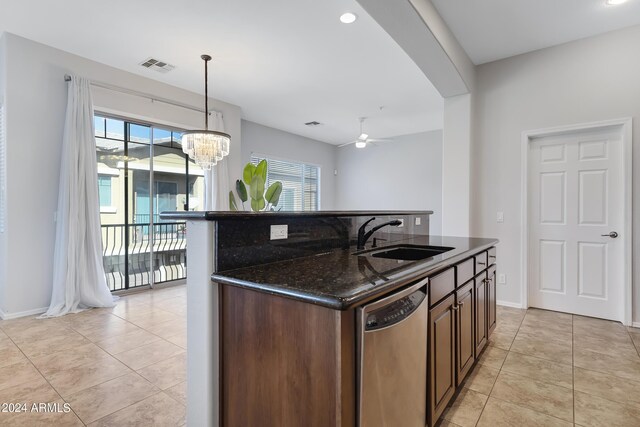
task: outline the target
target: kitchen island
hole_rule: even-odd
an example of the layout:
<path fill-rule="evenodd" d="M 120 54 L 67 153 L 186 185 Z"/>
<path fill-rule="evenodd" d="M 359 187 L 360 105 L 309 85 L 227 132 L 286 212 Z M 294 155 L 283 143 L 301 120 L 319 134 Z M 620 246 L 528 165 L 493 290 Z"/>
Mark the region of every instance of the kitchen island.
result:
<path fill-rule="evenodd" d="M 292 425 L 356 425 L 372 417 L 382 424 L 403 415 L 433 425 L 483 348 L 495 319 L 495 240 L 428 236 L 428 212 L 343 212 L 287 213 L 264 214 L 207 212 L 169 213 L 163 217 L 188 219 L 188 422 L 195 425 Z M 384 368 L 398 370 L 397 381 L 388 383 L 389 390 L 371 390 L 367 364 L 381 362 L 385 349 L 399 345 L 392 341 L 372 356 L 363 357 L 371 347 L 364 338 L 371 331 L 389 331 L 419 316 L 425 321 L 412 320 L 425 330 L 415 336 L 416 357 L 402 359 L 402 353 L 390 352 Z M 373 216 L 377 219 L 365 227 L 392 222 L 402 226 L 387 226 L 372 234 L 362 249 L 357 249 L 359 229 Z M 396 313 L 383 318 L 381 309 L 366 311 L 394 295 L 405 296 L 395 302 Z M 408 399 L 398 399 L 404 376 L 411 381 L 415 405 Z M 382 401 L 384 397 L 398 400 L 393 406 Z M 444 252 L 426 257 L 435 248 Z"/>

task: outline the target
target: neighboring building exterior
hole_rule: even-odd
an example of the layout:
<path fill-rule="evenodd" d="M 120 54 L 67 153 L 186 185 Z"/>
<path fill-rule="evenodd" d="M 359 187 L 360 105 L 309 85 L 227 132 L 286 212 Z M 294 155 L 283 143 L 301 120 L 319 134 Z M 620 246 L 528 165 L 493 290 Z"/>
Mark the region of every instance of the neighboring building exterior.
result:
<path fill-rule="evenodd" d="M 186 223 L 160 220 L 159 214 L 163 211 L 173 211 L 202 209 L 204 190 L 204 174 L 201 168 L 186 158 L 179 144 L 181 131 L 147 125 L 143 125 L 109 117 L 96 116 L 96 136 L 98 180 L 105 268 L 109 285 L 113 291 L 186 278 Z"/>

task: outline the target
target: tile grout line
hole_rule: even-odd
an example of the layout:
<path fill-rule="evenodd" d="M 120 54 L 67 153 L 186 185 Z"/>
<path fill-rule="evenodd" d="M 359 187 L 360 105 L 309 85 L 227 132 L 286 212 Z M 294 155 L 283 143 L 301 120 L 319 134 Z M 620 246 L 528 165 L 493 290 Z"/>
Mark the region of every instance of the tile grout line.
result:
<path fill-rule="evenodd" d="M 118 316 L 120 315 L 115 314 L 113 315 L 139 328 L 144 331 L 157 337 L 170 343 L 172 343 L 163 337 L 153 332 L 149 331 L 149 330 L 130 321 L 125 318 Z M 176 345 L 178 344 L 173 344 Z"/>
<path fill-rule="evenodd" d="M 512 341 L 510 346 L 504 359 L 498 371 L 498 376 L 496 376 L 496 380 L 493 384 L 485 402 L 475 423 L 474 426 L 477 426 L 480 420 L 488 402 L 489 398 L 491 398 L 491 392 L 492 392 L 498 377 L 501 371 L 505 361 L 509 354 L 511 346 L 514 342 Z M 518 328 L 516 332 L 516 336 L 523 322 L 526 315 L 526 309 L 525 314 L 520 321 Z M 496 312 L 496 327 L 498 321 Z M 489 342 L 487 342 L 487 347 L 489 346 Z M 513 339 L 515 341 L 515 335 Z M 485 347 L 485 352 L 487 350 Z"/>
<path fill-rule="evenodd" d="M 126 406 L 116 410 L 115 411 L 105 415 L 91 422 L 91 424 L 95 423 L 108 417 L 126 409 L 143 401 L 149 398 L 156 396 L 164 391 L 160 389 L 159 391 L 146 397 L 143 399 L 132 403 Z M 167 395 L 170 399 L 171 397 Z"/>
<path fill-rule="evenodd" d="M 138 372 L 98 345 L 92 340 L 88 338 L 69 324 L 63 322 L 60 326 L 89 340 L 87 345 L 91 344 L 103 351 L 111 358 L 123 364 L 129 371 L 110 379 L 83 389 L 73 393 L 74 395 L 90 388 L 98 386 L 110 381 L 132 373 L 136 374 L 139 378 L 157 388 L 157 392 L 117 410 L 100 418 L 101 419 L 111 415 L 140 402 L 150 397 L 162 394 L 183 407 L 186 407 L 183 403 L 167 393 L 161 388 L 157 386 L 145 378 Z M 12 337 L 7 334 L 4 328 L 0 328 L 2 332 L 7 338 L 18 350 L 23 356 L 28 364 L 34 368 L 45 382 L 63 402 L 69 403 L 48 380 L 47 378 L 34 363 L 31 357 L 27 356 L 21 347 L 16 343 Z M 124 318 L 112 313 L 108 313 L 109 316 L 113 316 L 122 320 L 156 337 L 160 340 L 172 344 L 170 341 Z M 71 407 L 72 411 L 81 424 L 85 426 L 87 425 Z M 115 338 L 127 334 L 125 332 L 105 339 Z M 63 349 L 50 354 L 62 353 L 71 349 Z M 178 313 L 172 313 L 166 310 L 162 310 L 170 313 L 180 317 Z M 94 362 L 88 362 L 78 366 L 84 366 Z M 153 363 L 139 369 L 154 365 Z M 16 385 L 27 384 L 27 381 Z M 185 351 L 181 346 L 174 344 L 175 345 Z M 162 363 L 162 360 L 154 363 Z M 19 364 L 25 362 L 15 362 Z M 99 326 L 93 329 L 101 328 Z"/>
<path fill-rule="evenodd" d="M 625 329 L 630 338 L 633 345 L 637 352 L 639 357 L 640 357 L 640 348 L 636 343 L 632 336 L 631 332 L 628 327 L 625 327 Z"/>
<path fill-rule="evenodd" d="M 494 381 L 489 397 L 521 408 L 528 409 L 534 412 L 539 414 L 557 419 L 565 422 L 569 422 L 565 419 L 563 419 L 553 415 L 538 411 L 530 407 L 521 405 L 516 403 L 504 400 L 496 397 L 492 397 L 491 394 L 495 385 Z M 518 327 L 518 333 L 526 316 L 526 312 Z M 505 357 L 505 361 L 511 351 L 512 350 L 507 350 L 507 356 Z M 504 366 L 504 361 L 499 371 L 498 376 L 502 370 L 502 366 Z M 486 401 L 480 416 L 481 417 L 485 407 L 486 407 Z M 480 417 L 476 423 L 477 427 Z M 572 318 L 572 326 L 573 324 L 573 316 Z M 570 423 L 575 425 L 575 422 Z M 513 352 L 519 354 L 523 353 Z M 509 373 L 506 370 L 505 373 Z M 523 378 L 528 378 L 527 376 Z M 497 376 L 496 381 L 497 383 Z M 517 337 L 517 332 L 516 335 Z M 546 359 L 541 359 L 544 360 Z M 487 401 L 488 403 L 488 398 Z"/>
<path fill-rule="evenodd" d="M 547 413 L 541 412 L 531 407 L 522 405 L 523 404 L 515 403 L 510 401 L 495 397 L 492 397 L 493 399 L 510 404 L 511 405 L 516 406 L 519 408 L 526 409 L 543 416 L 553 418 L 562 421 L 566 423 L 575 424 L 575 423 L 567 421 L 566 419 L 560 418 L 555 415 L 552 415 Z"/>
<path fill-rule="evenodd" d="M 9 339 L 23 355 L 26 359 L 33 367 L 39 374 L 43 379 L 59 397 L 63 402 L 68 403 L 67 400 L 62 397 L 58 391 L 49 381 L 39 369 L 33 362 L 30 357 L 26 355 L 22 349 L 17 345 L 9 335 L 5 333 L 5 334 Z M 79 421 L 85 426 L 87 425 L 79 416 L 75 411 L 70 405 L 71 410 Z"/>
<path fill-rule="evenodd" d="M 88 389 L 94 387 L 104 384 L 112 380 L 120 378 L 131 373 L 133 373 L 140 377 L 142 380 L 146 381 L 153 386 L 158 388 L 158 392 L 110 413 L 92 422 L 93 423 L 98 421 L 136 404 L 150 397 L 155 396 L 160 393 L 164 393 L 164 390 L 157 386 L 155 384 L 148 380 L 136 370 L 119 359 L 114 355 L 103 349 L 95 343 L 91 343 L 106 352 L 112 358 L 125 366 L 125 367 L 131 371 L 105 381 L 91 386 L 72 394 L 76 394 Z M 144 331 L 153 335 L 159 338 L 159 340 L 170 342 L 140 326 L 137 325 L 130 321 L 112 313 L 110 314 L 123 320 L 139 328 Z M 159 363 L 163 361 L 158 361 L 140 368 L 138 369 L 143 369 L 156 363 Z M 149 344 L 152 344 L 158 341 L 155 341 L 151 343 L 144 344 L 131 350 L 137 349 Z M 86 425 L 78 415 L 78 418 L 86 427 Z M 170 398 L 175 401 L 172 397 L 165 393 Z M 68 401 L 61 397 L 66 402 Z M 115 338 L 116 336 L 109 338 Z M 168 357 L 170 358 L 176 355 Z M 120 335 L 121 336 L 127 333 Z"/>
<path fill-rule="evenodd" d="M 155 386 L 155 385 L 142 376 L 142 375 L 128 365 L 118 359 L 113 355 L 103 350 L 112 358 L 125 366 L 129 371 L 116 376 L 107 380 L 92 385 L 80 390 L 78 390 L 70 395 L 74 395 L 90 388 L 98 386 L 132 373 L 137 375 L 144 380 Z M 33 362 L 13 340 L 8 334 L 7 336 L 9 339 L 23 355 L 26 359 L 42 377 L 52 389 L 65 403 L 69 403 L 68 399 L 63 397 L 57 389 L 51 384 L 47 378 Z M 75 411 L 71 408 L 75 415 L 85 426 L 87 425 L 78 415 Z M 74 368 L 81 367 L 95 362 L 87 362 Z M 69 350 L 61 350 L 50 354 L 60 353 Z M 109 414 L 105 415 L 105 417 L 114 413 L 125 408 L 122 408 Z M 159 392 L 163 392 L 163 390 L 158 386 Z M 77 333 L 74 329 L 69 327 L 69 329 Z M 127 406 L 127 407 L 132 405 L 139 402 L 135 402 Z M 92 342 L 92 344 L 99 348 L 101 348 Z M 151 366 L 153 364 L 145 366 Z"/>

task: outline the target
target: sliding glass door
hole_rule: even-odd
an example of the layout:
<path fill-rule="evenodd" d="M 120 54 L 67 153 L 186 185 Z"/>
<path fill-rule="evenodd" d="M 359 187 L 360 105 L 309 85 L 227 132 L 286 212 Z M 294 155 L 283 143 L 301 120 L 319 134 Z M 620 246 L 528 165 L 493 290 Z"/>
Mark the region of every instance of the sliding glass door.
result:
<path fill-rule="evenodd" d="M 162 211 L 200 210 L 204 187 L 203 171 L 184 155 L 179 144 L 181 130 L 146 124 L 108 116 L 96 115 L 95 119 L 100 209 L 103 245 L 103 260 L 108 283 L 112 292 L 173 281 L 186 278 L 186 223 L 178 221 L 164 221 L 158 216 Z"/>

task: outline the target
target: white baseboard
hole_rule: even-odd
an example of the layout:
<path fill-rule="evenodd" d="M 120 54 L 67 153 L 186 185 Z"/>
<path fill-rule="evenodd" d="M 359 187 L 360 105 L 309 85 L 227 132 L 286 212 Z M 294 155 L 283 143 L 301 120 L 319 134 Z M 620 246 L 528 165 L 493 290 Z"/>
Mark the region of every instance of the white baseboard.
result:
<path fill-rule="evenodd" d="M 9 320 L 43 313 L 47 311 L 48 307 L 43 307 L 45 308 L 40 308 L 13 313 L 6 313 L 0 309 L 0 319 L 5 320 Z"/>
<path fill-rule="evenodd" d="M 497 305 L 509 307 L 514 308 L 522 309 L 522 304 L 520 303 L 516 303 L 504 301 L 497 300 L 496 303 Z"/>
<path fill-rule="evenodd" d="M 635 328 L 640 328 L 640 322 L 632 322 L 632 325 L 631 326 Z"/>

